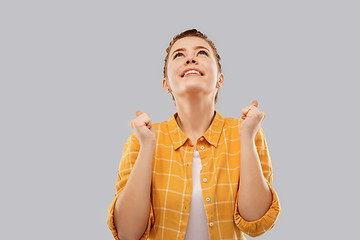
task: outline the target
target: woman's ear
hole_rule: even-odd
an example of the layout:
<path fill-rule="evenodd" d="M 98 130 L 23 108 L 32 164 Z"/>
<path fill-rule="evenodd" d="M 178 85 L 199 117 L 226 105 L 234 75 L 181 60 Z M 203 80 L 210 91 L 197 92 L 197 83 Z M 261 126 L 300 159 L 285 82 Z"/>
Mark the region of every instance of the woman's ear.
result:
<path fill-rule="evenodd" d="M 166 93 L 170 93 L 171 92 L 170 85 L 169 87 L 168 82 L 166 78 L 163 78 L 163 83 L 162 81 L 163 88 Z"/>
<path fill-rule="evenodd" d="M 217 87 L 220 88 L 223 86 L 224 82 L 224 74 L 222 73 L 221 72 L 218 76 Z"/>

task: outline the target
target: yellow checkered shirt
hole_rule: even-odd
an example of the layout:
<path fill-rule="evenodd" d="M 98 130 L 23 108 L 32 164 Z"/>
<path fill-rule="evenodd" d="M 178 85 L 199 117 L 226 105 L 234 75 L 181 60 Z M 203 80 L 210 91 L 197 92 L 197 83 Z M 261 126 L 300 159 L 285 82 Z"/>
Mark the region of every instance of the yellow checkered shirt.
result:
<path fill-rule="evenodd" d="M 197 143 L 202 165 L 202 169 L 200 173 L 203 199 L 207 220 L 210 239 L 246 239 L 245 234 L 253 237 L 261 235 L 273 228 L 281 212 L 280 204 L 276 193 L 272 186 L 273 179 L 271 162 L 264 133 L 261 127 L 255 136 L 255 143 L 264 176 L 272 192 L 273 200 L 269 210 L 258 220 L 249 222 L 242 218 L 237 207 L 237 197 L 239 184 L 240 166 L 240 152 L 239 125 L 243 119 L 225 118 L 215 109 L 215 116 L 210 126 Z M 175 118 L 178 113 L 174 113 L 167 122 L 152 123 L 157 135 L 156 145 L 152 167 L 151 202 L 151 207 L 147 227 L 141 239 L 184 239 L 190 212 L 190 207 L 192 191 L 192 161 L 195 147 L 179 127 Z M 108 225 L 115 239 L 119 240 L 113 218 L 114 207 L 117 199 L 126 184 L 139 152 L 141 145 L 133 132 L 126 141 L 118 170 L 115 196 L 108 210 Z"/>

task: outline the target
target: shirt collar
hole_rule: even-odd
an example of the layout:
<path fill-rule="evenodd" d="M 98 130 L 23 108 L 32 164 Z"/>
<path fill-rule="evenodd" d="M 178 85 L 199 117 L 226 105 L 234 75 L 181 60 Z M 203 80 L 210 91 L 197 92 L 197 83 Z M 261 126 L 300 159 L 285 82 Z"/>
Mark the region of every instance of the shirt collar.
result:
<path fill-rule="evenodd" d="M 216 147 L 217 147 L 221 133 L 222 132 L 225 121 L 224 117 L 218 112 L 214 109 L 215 115 L 215 116 L 210 126 L 207 130 L 202 136 L 211 144 Z M 178 114 L 178 112 L 176 112 L 169 118 L 168 122 L 168 126 L 169 134 L 175 149 L 176 150 L 184 144 L 188 138 L 178 125 L 175 118 Z"/>

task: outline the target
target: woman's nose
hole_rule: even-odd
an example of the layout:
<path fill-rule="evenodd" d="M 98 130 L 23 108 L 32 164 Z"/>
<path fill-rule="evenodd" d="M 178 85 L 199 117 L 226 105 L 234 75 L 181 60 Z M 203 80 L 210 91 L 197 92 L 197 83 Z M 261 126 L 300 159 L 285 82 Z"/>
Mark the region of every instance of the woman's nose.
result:
<path fill-rule="evenodd" d="M 192 63 L 196 63 L 196 62 L 193 58 L 191 61 Z M 190 62 L 190 60 L 187 60 L 186 63 L 189 64 Z"/>

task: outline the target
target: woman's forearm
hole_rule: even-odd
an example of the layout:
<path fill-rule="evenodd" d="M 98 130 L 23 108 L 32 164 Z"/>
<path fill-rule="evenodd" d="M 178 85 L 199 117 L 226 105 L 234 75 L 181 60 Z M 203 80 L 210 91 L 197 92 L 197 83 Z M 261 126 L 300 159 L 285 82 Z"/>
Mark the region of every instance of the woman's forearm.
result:
<path fill-rule="evenodd" d="M 260 219 L 266 212 L 269 208 L 271 204 L 272 200 L 272 195 L 270 190 L 263 175 L 260 160 L 256 150 L 256 146 L 254 140 L 250 138 L 245 137 L 240 139 L 240 178 L 238 196 L 238 209 L 240 214 L 245 220 L 250 221 L 254 221 Z"/>
<path fill-rule="evenodd" d="M 114 212 L 114 222 L 120 239 L 139 239 L 146 229 L 150 212 L 151 192 L 152 166 L 152 161 L 154 154 L 155 147 L 150 147 L 148 148 L 141 148 L 133 168 L 129 176 L 129 178 L 123 190 L 120 194 L 116 202 Z"/>

